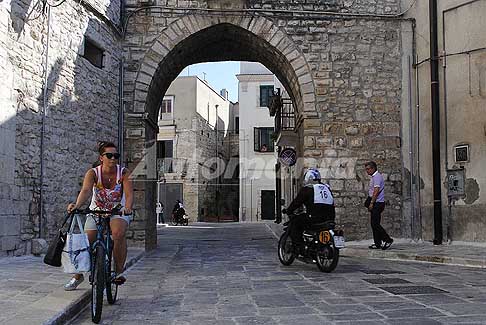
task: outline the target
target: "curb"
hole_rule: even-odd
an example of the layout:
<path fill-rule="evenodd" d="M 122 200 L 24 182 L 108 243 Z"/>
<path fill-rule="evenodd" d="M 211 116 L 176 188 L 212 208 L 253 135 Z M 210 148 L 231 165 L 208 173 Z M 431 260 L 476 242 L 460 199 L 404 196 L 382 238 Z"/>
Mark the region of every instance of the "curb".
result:
<path fill-rule="evenodd" d="M 363 257 L 375 259 L 395 260 L 399 260 L 421 262 L 459 266 L 482 268 L 486 268 L 486 260 L 482 259 L 471 259 L 459 257 L 428 255 L 418 255 L 413 253 L 386 251 L 377 251 L 379 250 L 372 251 L 347 247 L 342 250 L 342 256 L 353 257 Z"/>
<path fill-rule="evenodd" d="M 91 290 L 86 290 L 81 296 L 72 302 L 66 307 L 57 314 L 47 321 L 43 322 L 43 325 L 57 325 L 64 324 L 72 319 L 76 316 L 87 307 L 91 300 Z M 145 251 L 141 251 L 131 258 L 127 260 L 126 265 L 126 270 L 132 266 L 145 256 Z"/>

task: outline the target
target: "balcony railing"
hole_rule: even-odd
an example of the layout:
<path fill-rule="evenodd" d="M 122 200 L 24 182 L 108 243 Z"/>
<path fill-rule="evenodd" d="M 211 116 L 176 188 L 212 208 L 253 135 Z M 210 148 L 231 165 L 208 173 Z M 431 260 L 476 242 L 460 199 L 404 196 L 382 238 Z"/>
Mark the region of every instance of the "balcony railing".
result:
<path fill-rule="evenodd" d="M 275 116 L 275 132 L 278 133 L 282 131 L 293 131 L 295 128 L 295 113 L 291 99 L 285 98 L 281 100 L 281 104 L 280 109 L 277 110 Z"/>
<path fill-rule="evenodd" d="M 282 131 L 295 131 L 295 113 L 292 101 L 290 98 L 283 98 L 279 89 L 276 90 L 271 98 L 269 109 L 271 116 L 275 116 L 275 133 L 278 134 Z"/>

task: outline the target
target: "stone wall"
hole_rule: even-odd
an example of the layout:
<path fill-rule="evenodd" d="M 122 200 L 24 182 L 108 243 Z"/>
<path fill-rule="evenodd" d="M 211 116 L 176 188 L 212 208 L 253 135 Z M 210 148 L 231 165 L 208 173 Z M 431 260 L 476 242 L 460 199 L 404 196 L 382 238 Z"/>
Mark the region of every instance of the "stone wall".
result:
<path fill-rule="evenodd" d="M 162 13 L 156 8 L 134 14 L 128 26 L 127 41 L 124 48 L 127 60 L 126 65 L 129 71 L 125 80 L 127 109 L 132 112 L 145 112 L 151 116 L 156 116 L 160 97 L 181 68 L 191 63 L 215 60 L 238 60 L 257 61 L 267 66 L 280 80 L 294 102 L 299 121 L 300 147 L 297 151 L 301 154 L 303 167 L 319 167 L 328 181 L 334 184 L 338 203 L 338 221 L 352 239 L 371 237 L 368 222 L 368 213 L 362 207 L 368 181 L 363 165 L 366 160 L 375 160 L 386 177 L 388 203 L 384 217 L 386 226 L 393 236 L 401 236 L 403 228 L 410 227 L 402 222 L 401 209 L 401 174 L 402 170 L 400 133 L 401 67 L 401 26 L 399 20 L 376 17 L 338 17 L 314 12 L 318 10 L 366 14 L 398 14 L 400 1 L 375 1 L 371 4 L 367 1 L 294 1 L 290 2 L 263 0 L 246 2 L 247 8 L 268 10 L 258 12 L 258 16 L 223 12 L 185 12 L 166 10 Z M 214 1 L 178 2 L 180 7 L 188 5 L 201 8 L 216 5 Z M 233 8 L 243 8 L 244 2 L 236 1 Z M 136 1 L 129 1 L 130 11 L 137 7 Z M 310 10 L 293 14 L 291 10 Z M 168 6 L 177 6 L 173 1 L 169 1 Z M 224 9 L 231 5 L 225 1 Z"/>
<path fill-rule="evenodd" d="M 59 6 L 50 8 L 50 22 L 48 35 L 48 14 L 32 8 L 37 2 L 12 0 L 0 2 L 0 88 L 0 123 L 1 143 L 0 162 L 2 173 L 0 184 L 0 255 L 11 254 L 19 255 L 31 252 L 31 240 L 40 236 L 50 238 L 63 216 L 67 203 L 75 199 L 83 176 L 97 156 L 95 150 L 97 140 L 103 139 L 117 142 L 118 98 L 120 43 L 114 27 L 110 22 L 119 23 L 119 1 L 92 1 L 90 6 L 82 2 L 66 2 Z M 88 37 L 104 50 L 104 65 L 102 69 L 97 68 L 82 57 L 84 37 Z M 40 179 L 42 115 L 44 105 L 45 109 L 43 165 L 44 163 L 44 218 L 40 221 Z M 44 72 L 47 72 L 47 97 L 43 96 Z"/>

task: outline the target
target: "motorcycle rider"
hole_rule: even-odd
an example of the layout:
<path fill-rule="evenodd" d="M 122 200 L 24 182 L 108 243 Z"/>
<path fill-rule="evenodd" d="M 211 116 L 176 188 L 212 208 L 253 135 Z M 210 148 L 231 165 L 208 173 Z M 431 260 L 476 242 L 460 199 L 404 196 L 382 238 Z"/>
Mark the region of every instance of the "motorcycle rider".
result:
<path fill-rule="evenodd" d="M 292 226 L 290 235 L 293 243 L 298 247 L 301 253 L 304 242 L 302 236 L 303 230 L 313 224 L 335 220 L 335 209 L 333 196 L 329 185 L 321 183 L 321 177 L 320 173 L 317 169 L 311 168 L 305 172 L 303 186 L 297 196 L 285 210 L 281 212 L 291 215 L 294 210 L 304 205 L 307 213 L 294 216 L 292 220 Z"/>
<path fill-rule="evenodd" d="M 183 217 L 185 214 L 185 210 L 183 205 L 181 201 L 177 199 L 172 212 L 174 216 L 175 216 L 177 220 L 181 221 Z"/>

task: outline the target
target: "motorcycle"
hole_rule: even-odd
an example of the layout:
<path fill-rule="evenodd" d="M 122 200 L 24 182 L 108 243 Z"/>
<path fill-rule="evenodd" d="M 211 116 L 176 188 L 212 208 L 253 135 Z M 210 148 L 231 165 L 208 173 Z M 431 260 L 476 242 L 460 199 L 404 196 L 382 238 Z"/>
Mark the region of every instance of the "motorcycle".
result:
<path fill-rule="evenodd" d="M 295 259 L 308 263 L 315 263 L 320 271 L 329 273 L 333 271 L 337 266 L 339 258 L 339 249 L 344 248 L 345 240 L 343 230 L 335 230 L 335 223 L 331 221 L 313 224 L 310 228 L 304 230 L 302 235 L 304 240 L 304 246 L 301 247 L 293 243 L 290 234 L 292 226 L 292 220 L 295 220 L 295 215 L 289 215 L 290 220 L 284 223 L 284 232 L 281 236 L 278 245 L 278 256 L 281 263 L 286 266 L 291 265 Z"/>
<path fill-rule="evenodd" d="M 172 214 L 171 221 L 171 225 L 175 226 L 179 224 L 182 225 L 188 226 L 189 221 L 189 217 L 185 214 L 185 210 L 182 208 L 181 207 L 182 211 L 177 211 L 173 213 Z"/>

